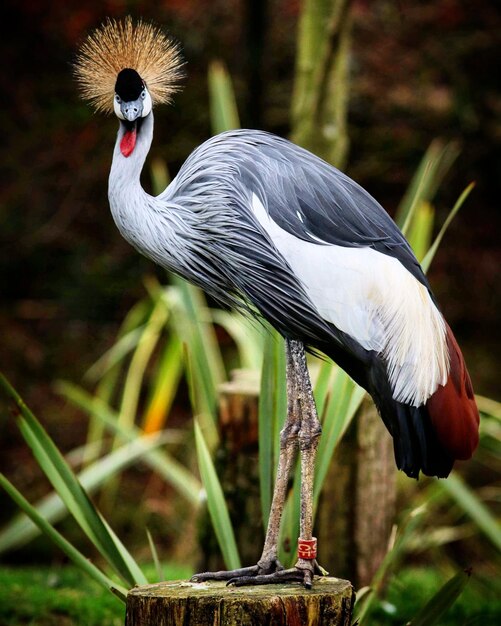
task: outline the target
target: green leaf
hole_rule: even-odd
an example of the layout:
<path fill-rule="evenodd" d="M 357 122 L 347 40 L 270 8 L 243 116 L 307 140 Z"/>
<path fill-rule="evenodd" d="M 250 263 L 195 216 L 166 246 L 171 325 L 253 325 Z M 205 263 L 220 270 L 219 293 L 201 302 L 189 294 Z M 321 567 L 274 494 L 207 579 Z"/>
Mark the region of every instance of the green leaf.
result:
<path fill-rule="evenodd" d="M 203 320 L 208 320 L 210 316 L 205 313 L 208 309 L 204 295 L 202 291 L 180 278 L 173 276 L 172 281 L 175 287 L 167 291 L 167 296 L 174 305 L 171 321 L 174 332 L 178 333 L 186 347 L 186 352 L 189 358 L 189 362 L 194 408 L 209 416 L 215 427 L 217 419 L 217 385 L 227 379 L 222 357 L 213 325 Z"/>
<path fill-rule="evenodd" d="M 421 263 L 424 272 L 426 273 L 436 253 L 444 235 L 447 229 L 457 213 L 476 184 L 472 182 L 466 188 L 459 197 L 444 223 L 434 242 L 428 251 Z"/>
<path fill-rule="evenodd" d="M 292 567 L 296 559 L 297 543 L 297 539 L 299 535 L 300 517 L 301 468 L 300 460 L 297 459 L 292 473 L 293 479 L 292 487 L 290 491 L 285 504 L 283 513 L 279 539 L 279 560 L 286 567 Z"/>
<path fill-rule="evenodd" d="M 135 462 L 144 455 L 146 451 L 150 450 L 162 444 L 164 440 L 160 435 L 143 437 L 125 445 L 88 466 L 79 474 L 78 479 L 88 494 L 92 493 L 102 485 L 109 478 Z M 13 520 L 0 532 L 0 553 L 12 550 L 24 545 L 38 535 L 39 530 L 36 525 L 24 515 Z M 60 520 L 66 515 L 68 510 L 58 493 L 53 492 L 37 502 L 34 506 L 38 513 L 50 523 L 54 524 Z"/>
<path fill-rule="evenodd" d="M 153 559 L 156 571 L 158 582 L 165 580 L 165 575 L 159 558 L 158 553 L 151 534 L 149 530 L 150 529 L 146 529 L 147 536 L 150 549 Z"/>
<path fill-rule="evenodd" d="M 170 181 L 170 175 L 166 164 L 164 160 L 158 157 L 154 157 L 151 161 L 150 167 L 150 171 L 152 182 L 153 191 L 154 195 L 160 195 L 166 188 Z"/>
<path fill-rule="evenodd" d="M 273 485 L 276 473 L 276 467 L 280 444 L 280 431 L 284 423 L 287 407 L 285 372 L 285 348 L 283 338 L 275 331 L 268 327 L 265 338 L 261 378 L 261 385 L 259 399 L 259 470 L 261 505 L 264 528 L 266 529 L 271 505 Z"/>
<path fill-rule="evenodd" d="M 182 343 L 177 335 L 171 334 L 164 348 L 158 365 L 155 371 L 153 386 L 150 399 L 142 418 L 143 428 L 146 433 L 154 432 L 164 428 L 177 391 L 182 374 L 183 368 L 183 348 Z"/>
<path fill-rule="evenodd" d="M 118 338 L 114 345 L 107 351 L 89 368 L 85 374 L 84 379 L 90 382 L 95 382 L 102 378 L 125 358 L 129 352 L 135 348 L 139 340 L 151 308 L 151 302 L 147 299 L 143 299 L 136 303 L 127 314 L 121 326 L 118 334 Z"/>
<path fill-rule="evenodd" d="M 40 466 L 81 528 L 115 571 L 131 586 L 137 583 L 143 584 L 147 581 L 142 573 L 136 579 L 129 567 L 90 499 L 55 445 L 35 416 L 31 412 L 17 393 L 2 375 L 0 375 L 0 385 L 15 403 L 20 413 L 17 419 L 21 432 L 26 441 L 31 448 Z"/>
<path fill-rule="evenodd" d="M 411 621 L 408 626 L 432 626 L 438 622 L 442 616 L 455 602 L 462 592 L 469 580 L 471 572 L 467 570 L 458 573 L 443 585 Z"/>
<path fill-rule="evenodd" d="M 208 79 L 210 103 L 211 127 L 214 135 L 224 131 L 240 128 L 240 124 L 234 92 L 231 79 L 223 63 L 219 61 L 212 61 L 209 66 Z"/>
<path fill-rule="evenodd" d="M 127 593 L 126 589 L 109 578 L 100 570 L 95 566 L 61 535 L 39 513 L 22 495 L 3 474 L 0 474 L 0 485 L 8 494 L 20 509 L 24 511 L 29 518 L 39 527 L 41 531 L 63 551 L 74 563 L 99 584 L 105 588 L 111 591 L 125 603 Z"/>
<path fill-rule="evenodd" d="M 159 296 L 154 305 L 151 314 L 142 332 L 141 337 L 133 354 L 127 372 L 123 389 L 119 419 L 120 424 L 125 427 L 131 427 L 134 423 L 138 409 L 139 399 L 146 368 L 159 339 L 161 331 L 167 320 L 169 315 L 164 301 Z"/>
<path fill-rule="evenodd" d="M 240 368 L 259 371 L 262 365 L 264 340 L 266 337 L 266 333 L 261 325 L 255 320 L 245 317 L 240 314 L 219 309 L 210 309 L 211 321 L 223 327 L 233 340 L 237 347 L 239 356 Z"/>
<path fill-rule="evenodd" d="M 406 230 L 404 224 L 410 227 L 413 209 L 417 207 L 423 202 L 431 203 L 440 184 L 460 152 L 455 142 L 445 144 L 440 140 L 434 140 L 427 149 L 399 206 L 395 217 L 395 221 L 405 234 Z"/>
<path fill-rule="evenodd" d="M 197 421 L 195 421 L 195 438 L 199 468 L 203 484 L 206 492 L 208 508 L 212 523 L 226 566 L 230 569 L 241 568 L 240 559 L 228 511 L 222 489 L 218 478 L 206 443 L 201 429 Z"/>
<path fill-rule="evenodd" d="M 133 329 L 126 334 L 120 337 L 111 348 L 104 353 L 89 369 L 86 373 L 85 378 L 89 381 L 94 381 L 103 376 L 113 368 L 124 360 L 127 355 L 136 348 L 144 331 L 144 324 Z"/>
<path fill-rule="evenodd" d="M 320 361 L 320 368 L 315 381 L 314 392 L 315 402 L 320 420 L 322 421 L 323 419 L 325 408 L 334 376 L 337 371 L 337 368 L 332 361 L 328 360 Z"/>
<path fill-rule="evenodd" d="M 460 477 L 457 472 L 452 472 L 446 480 L 442 480 L 436 481 L 436 485 L 444 492 L 451 496 L 466 514 L 471 518 L 484 534 L 493 544 L 499 550 L 501 550 L 501 526 L 489 510 Z"/>
<path fill-rule="evenodd" d="M 84 379 L 98 382 L 96 396 L 106 402 L 110 401 L 114 394 L 121 374 L 121 365 L 130 350 L 134 349 L 141 336 L 141 329 L 137 327 L 142 326 L 151 308 L 149 300 L 143 299 L 134 305 L 127 314 L 120 328 L 116 344 L 116 352 L 112 347 L 110 352 L 106 353 L 103 358 L 98 360 L 85 374 Z M 96 419 L 91 415 L 87 435 L 87 443 L 102 440 L 104 430 L 102 422 Z M 89 463 L 91 459 L 85 458 L 83 464 Z M 127 337 L 123 345 L 121 339 Z"/>
<path fill-rule="evenodd" d="M 125 546 L 116 534 L 107 521 L 99 512 L 98 514 L 107 532 L 124 562 L 125 562 L 135 581 L 135 585 L 147 584 L 149 582 L 142 570 Z"/>
<path fill-rule="evenodd" d="M 334 383 L 330 392 L 322 425 L 323 429 L 318 448 L 316 465 L 314 495 L 315 507 L 317 502 L 327 474 L 335 449 L 356 413 L 365 394 L 364 390 L 356 385 L 346 373 L 336 366 L 336 372 Z"/>
<path fill-rule="evenodd" d="M 424 201 L 424 191 L 428 174 L 430 170 L 430 164 L 427 163 L 417 182 L 418 184 L 416 190 L 406 214 L 405 221 L 401 224 L 397 222 L 401 229 L 403 234 L 406 236 L 413 222 L 417 209 Z"/>
<path fill-rule="evenodd" d="M 475 397 L 479 410 L 483 413 L 490 415 L 495 418 L 501 422 L 501 402 L 496 401 L 492 399 L 476 394 Z"/>
<path fill-rule="evenodd" d="M 365 626 L 371 624 L 370 618 L 375 603 L 379 597 L 386 576 L 389 571 L 395 569 L 401 561 L 402 557 L 416 530 L 421 523 L 426 511 L 426 504 L 411 510 L 398 530 L 394 528 L 395 534 L 393 535 L 394 539 L 389 539 L 392 546 L 386 554 L 371 582 L 369 590 L 355 604 L 355 617 L 359 626 Z"/>
<path fill-rule="evenodd" d="M 142 460 L 146 463 L 168 482 L 184 497 L 194 506 L 199 506 L 199 496 L 202 486 L 192 473 L 165 451 L 161 450 L 151 450 L 145 452 Z M 106 403 L 73 384 L 63 382 L 59 382 L 56 387 L 57 391 L 63 395 L 71 402 L 103 422 L 113 432 L 119 435 L 121 439 L 131 442 L 141 436 L 141 430 L 135 427 L 125 428 L 119 424 L 116 414 Z"/>
<path fill-rule="evenodd" d="M 430 203 L 424 201 L 419 204 L 413 216 L 412 222 L 407 235 L 408 240 L 418 261 L 421 261 L 430 247 L 435 216 L 435 212 Z"/>

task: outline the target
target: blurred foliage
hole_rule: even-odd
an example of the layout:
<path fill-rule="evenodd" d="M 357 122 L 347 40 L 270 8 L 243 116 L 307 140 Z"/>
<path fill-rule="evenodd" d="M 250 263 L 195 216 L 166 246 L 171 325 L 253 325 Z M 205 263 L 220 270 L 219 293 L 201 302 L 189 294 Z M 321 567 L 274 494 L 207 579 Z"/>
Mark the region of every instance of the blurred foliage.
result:
<path fill-rule="evenodd" d="M 0 586 L 2 590 L 2 601 L 0 605 L 0 623 L 4 626 L 19 626 L 24 623 L 33 626 L 122 626 L 125 612 L 123 604 L 86 577 L 82 577 L 80 570 L 70 566 L 63 567 L 59 565 L 54 567 L 20 568 L 0 567 Z M 187 578 L 192 572 L 187 564 L 162 563 L 166 581 Z M 154 566 L 148 565 L 145 569 L 149 578 L 153 578 Z"/>
<path fill-rule="evenodd" d="M 349 73 L 350 43 L 352 23 L 350 0 L 304 0 L 299 20 L 295 78 L 291 110 L 291 122 L 292 127 L 291 140 L 316 154 L 341 169 L 346 161 L 348 145 L 347 124 L 347 116 L 349 93 Z"/>
<path fill-rule="evenodd" d="M 401 626 L 405 624 L 416 625 L 413 619 L 425 607 L 427 603 L 445 583 L 446 577 L 436 569 L 428 568 L 410 568 L 399 571 L 399 575 L 392 578 L 388 586 L 388 591 L 385 601 L 380 604 L 371 616 L 370 626 Z M 501 616 L 501 604 L 499 590 L 493 583 L 493 579 L 485 576 L 476 576 L 474 572 L 469 581 L 464 571 L 458 573 L 459 582 L 467 583 L 466 587 L 459 598 L 447 611 L 442 614 L 437 623 L 443 626 L 473 625 L 478 626 L 494 626 L 499 623 Z M 428 626 L 432 624 L 431 620 L 422 622 Z"/>
<path fill-rule="evenodd" d="M 150 490 L 158 499 L 180 495 L 191 511 L 204 493 L 188 452 L 194 442 L 184 434 L 176 440 L 176 428 L 186 423 L 188 399 L 200 426 L 196 436 L 205 494 L 217 498 L 218 487 L 209 456 L 219 436 L 214 426 L 217 384 L 227 376 L 220 350 L 233 354 L 226 363 L 261 363 L 263 345 L 258 333 L 221 311 L 213 312 L 198 291 L 174 280 L 168 289 L 161 288 L 148 262 L 133 254 L 116 233 L 107 209 L 105 185 L 116 122 L 92 119 L 87 108 L 77 101 L 67 64 L 79 38 L 105 15 L 123 15 L 121 3 L 92 3 L 77 7 L 57 2 L 43 8 L 28 2 L 6 3 L 8 31 L 2 41 L 6 68 L 15 72 L 3 89 L 9 95 L 10 123 L 6 125 L 2 172 L 7 183 L 1 190 L 2 272 L 5 282 L 0 318 L 4 340 L 5 369 L 33 407 L 48 420 L 48 429 L 67 451 L 87 437 L 87 446 L 74 452 L 79 480 L 97 491 L 125 467 L 127 451 L 141 457 L 161 483 Z M 433 241 L 434 223 L 452 206 L 464 181 L 478 181 L 463 217 L 443 243 L 430 279 L 465 350 L 476 388 L 498 396 L 499 338 L 495 332 L 499 307 L 499 177 L 492 156 L 500 137 L 499 114 L 501 102 L 492 65 L 499 16 L 487 1 L 467 6 L 457 0 L 403 4 L 386 0 L 353 2 L 350 21 L 343 12 L 349 3 L 335 3 L 340 13 L 329 13 L 325 1 L 322 38 L 311 32 L 312 14 L 301 22 L 298 70 L 313 87 L 304 102 L 291 87 L 297 3 L 258 3 L 267 10 L 259 40 L 266 50 L 257 63 L 248 63 L 258 15 L 250 4 L 216 1 L 209 12 L 203 2 L 127 4 L 126 10 L 163 22 L 183 41 L 189 72 L 185 92 L 179 95 L 173 108 L 158 110 L 156 143 L 146 188 L 163 188 L 190 150 L 208 136 L 210 122 L 216 130 L 238 126 L 237 102 L 242 122 L 288 135 L 291 93 L 294 138 L 306 144 L 335 130 L 339 140 L 335 153 L 323 155 L 338 164 L 345 160 L 349 134 L 352 158 L 347 171 L 372 191 L 405 227 L 420 259 Z M 416 615 L 442 583 L 473 561 L 487 574 L 499 567 L 499 522 L 499 404 L 484 401 L 480 451 L 464 471 L 471 492 L 456 475 L 449 483 L 426 480 L 401 488 L 403 515 L 392 551 L 361 606 L 373 623 L 399 623 Z M 315 391 L 329 437 L 324 437 L 317 472 L 320 476 L 356 407 L 357 391 L 334 365 L 321 364 Z M 284 402 L 283 389 L 265 382 L 281 378 L 281 342 L 267 342 L 260 408 L 274 415 L 261 436 L 260 455 L 263 511 L 268 510 Z M 5 426 L 4 470 L 34 501 L 46 492 L 21 446 L 10 421 Z M 389 575 L 410 561 L 431 558 L 436 566 L 435 579 L 414 607 L 398 601 L 398 594 L 414 583 Z M 56 454 L 47 467 L 73 499 L 82 495 Z M 135 494 L 144 500 L 148 518 L 172 519 L 172 511 L 150 503 L 141 479 Z M 57 387 L 70 402 L 63 405 L 47 387 L 54 378 L 77 380 L 86 369 L 85 388 L 67 384 Z M 296 487 L 287 505 L 283 533 L 294 538 L 298 503 Z M 113 552 L 113 535 L 88 511 L 82 525 L 90 525 Z M 61 501 L 52 496 L 35 504 L 51 521 L 61 514 Z M 225 58 L 234 79 L 236 98 L 221 63 L 212 64 L 208 91 L 204 71 L 212 58 Z M 406 194 L 404 190 L 423 148 L 437 135 L 445 139 L 431 144 Z M 322 50 L 318 76 L 308 75 L 317 42 Z M 170 443 L 160 450 L 143 434 L 160 432 Z M 102 504 L 109 511 L 118 500 L 108 483 Z M 221 500 L 211 512 L 217 525 L 226 514 Z M 328 87 L 336 97 L 325 109 L 321 103 Z M 335 32 L 341 45 L 336 56 L 330 43 Z M 351 77 L 349 116 L 346 122 L 348 73 Z M 24 423 L 24 432 L 36 450 L 36 438 Z M 155 558 L 154 539 L 142 557 Z M 238 555 L 230 549 L 227 564 L 238 563 Z M 444 589 L 452 596 L 461 577 Z M 146 297 L 139 278 L 148 272 Z M 88 431 L 81 413 L 92 416 Z M 335 128 L 324 128 L 327 120 L 336 119 Z M 458 209 L 470 190 L 469 186 L 456 204 Z M 345 48 L 351 32 L 352 54 Z M 34 511 L 10 490 L 27 511 Z M 179 524 L 170 531 L 179 539 Z M 469 277 L 465 299 L 464 276 Z"/>
<path fill-rule="evenodd" d="M 156 114 L 156 135 L 151 157 L 164 159 L 174 175 L 189 152 L 209 135 L 210 117 L 205 76 L 208 63 L 216 57 L 225 60 L 234 81 L 241 122 L 288 135 L 296 43 L 299 3 L 215 0 L 208 11 L 204 0 L 181 2 L 110 2 L 96 3 L 52 2 L 47 6 L 25 1 L 3 3 L 2 57 L 5 71 L 0 79 L 8 96 L 1 162 L 0 217 L 2 296 L 0 311 L 5 369 L 16 385 L 26 375 L 32 382 L 27 398 L 37 411 L 49 403 L 69 420 L 78 420 L 78 414 L 61 406 L 49 392 L 50 381 L 63 373 L 75 378 L 109 346 L 124 315 L 141 296 L 141 276 L 154 271 L 149 263 L 131 252 L 116 232 L 106 203 L 106 184 L 116 122 L 110 118 L 97 118 L 77 96 L 69 65 L 79 40 L 106 15 L 139 14 L 163 24 L 182 42 L 189 76 L 173 107 L 159 108 Z M 392 0 L 352 1 L 351 53 L 348 60 L 350 91 L 347 132 L 351 146 L 347 172 L 371 191 L 390 212 L 394 212 L 425 145 L 438 135 L 462 145 L 461 157 L 438 195 L 437 207 L 441 217 L 463 181 L 478 181 L 469 209 L 454 229 L 433 269 L 432 280 L 437 295 L 466 352 L 478 390 L 496 397 L 499 346 L 496 330 L 500 292 L 497 271 L 499 259 L 499 171 L 495 155 L 501 136 L 499 82 L 495 67 L 500 17 L 494 5 L 486 0 L 472 4 L 451 0 L 399 3 Z M 3 462 L 11 469 L 14 465 L 14 448 Z M 463 298 L 464 275 L 468 277 L 469 298 Z M 57 341 L 63 326 L 66 342 Z M 71 448 L 71 433 L 62 433 Z"/>
<path fill-rule="evenodd" d="M 109 594 L 104 591 L 89 579 L 83 577 L 78 569 L 38 567 L 36 570 L 16 567 L 16 568 L 0 568 L 0 583 L 2 590 L 2 601 L 0 605 L 0 623 L 4 626 L 18 626 L 22 624 L 31 624 L 35 626 L 53 626 L 79 624 L 87 626 L 121 626 L 124 621 L 124 607 Z"/>

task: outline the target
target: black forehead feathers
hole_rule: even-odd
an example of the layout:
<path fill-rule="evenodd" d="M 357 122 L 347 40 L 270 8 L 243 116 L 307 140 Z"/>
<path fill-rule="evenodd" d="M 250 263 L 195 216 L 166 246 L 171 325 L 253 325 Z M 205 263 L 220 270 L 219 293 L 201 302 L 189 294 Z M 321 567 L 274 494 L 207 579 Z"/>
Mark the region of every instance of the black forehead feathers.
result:
<path fill-rule="evenodd" d="M 145 86 L 144 82 L 136 70 L 127 67 L 119 72 L 115 85 L 115 91 L 124 102 L 129 102 L 137 100 Z"/>

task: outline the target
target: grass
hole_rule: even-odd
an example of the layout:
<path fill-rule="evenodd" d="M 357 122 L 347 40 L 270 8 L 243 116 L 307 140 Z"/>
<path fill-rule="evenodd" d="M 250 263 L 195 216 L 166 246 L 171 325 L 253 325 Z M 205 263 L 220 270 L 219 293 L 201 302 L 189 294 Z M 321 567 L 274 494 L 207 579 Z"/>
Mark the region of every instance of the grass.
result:
<path fill-rule="evenodd" d="M 436 569 L 412 568 L 402 570 L 397 576 L 392 577 L 385 599 L 374 612 L 371 617 L 371 626 L 402 626 L 412 619 L 446 580 L 447 576 L 442 575 Z M 477 576 L 474 571 L 471 579 L 459 598 L 440 619 L 439 626 L 496 626 L 501 624 L 501 596 L 499 592 L 499 585 L 485 577 Z"/>
<path fill-rule="evenodd" d="M 80 570 L 72 566 L 58 567 L 13 567 L 1 566 L 0 571 L 0 626 L 123 626 L 125 615 L 124 605 L 110 593 L 82 574 Z M 188 565 L 164 564 L 165 579 L 185 579 L 193 573 Z M 152 566 L 149 578 L 154 579 L 154 566 Z"/>

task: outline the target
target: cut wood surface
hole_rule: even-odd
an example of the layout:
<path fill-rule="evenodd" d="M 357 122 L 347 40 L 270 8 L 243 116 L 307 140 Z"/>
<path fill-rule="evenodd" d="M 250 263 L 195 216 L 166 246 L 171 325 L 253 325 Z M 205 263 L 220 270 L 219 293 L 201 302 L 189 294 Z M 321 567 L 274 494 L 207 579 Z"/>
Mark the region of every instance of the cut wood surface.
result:
<path fill-rule="evenodd" d="M 127 597 L 126 626 L 257 626 L 261 624 L 271 626 L 350 626 L 354 595 L 350 581 L 334 578 L 316 578 L 312 590 L 305 590 L 302 586 L 289 584 L 240 587 L 226 586 L 225 582 L 194 583 L 183 581 L 172 581 L 137 587 L 131 590 Z"/>

